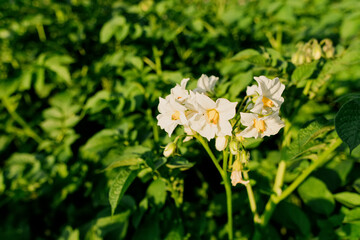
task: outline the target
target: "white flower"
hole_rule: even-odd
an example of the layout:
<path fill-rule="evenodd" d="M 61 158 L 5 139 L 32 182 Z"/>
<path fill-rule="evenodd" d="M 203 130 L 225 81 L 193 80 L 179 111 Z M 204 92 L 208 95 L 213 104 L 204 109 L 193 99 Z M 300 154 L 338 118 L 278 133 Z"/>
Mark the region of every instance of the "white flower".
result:
<path fill-rule="evenodd" d="M 219 78 L 214 76 L 210 76 L 210 79 L 207 75 L 203 74 L 202 74 L 200 78 L 198 80 L 197 84 L 197 88 L 194 89 L 194 92 L 203 93 L 207 93 L 205 92 L 212 93 L 213 93 L 216 84 L 219 79 Z"/>
<path fill-rule="evenodd" d="M 235 186 L 239 183 L 245 185 L 249 183 L 248 179 L 247 181 L 243 180 L 242 176 L 242 172 L 240 171 L 232 171 L 231 176 L 230 175 L 232 185 Z"/>
<path fill-rule="evenodd" d="M 215 146 L 218 151 L 222 151 L 227 147 L 228 139 L 227 137 L 223 136 L 218 136 L 217 138 L 216 136 L 215 145 Z"/>
<path fill-rule="evenodd" d="M 249 105 L 251 109 L 251 112 L 266 115 L 279 110 L 281 105 L 284 101 L 284 99 L 281 95 L 285 89 L 285 85 L 280 83 L 279 78 L 276 78 L 272 80 L 267 78 L 264 75 L 259 77 L 254 77 L 258 84 L 258 86 L 254 85 L 247 88 L 247 96 L 253 96 L 254 105 Z"/>
<path fill-rule="evenodd" d="M 172 133 L 178 124 L 182 125 L 187 124 L 187 120 L 185 114 L 186 108 L 182 105 L 176 101 L 172 95 L 169 95 L 164 99 L 160 97 L 159 102 L 158 109 L 160 113 L 157 117 L 158 123 L 159 126 L 167 132 L 170 137 Z"/>
<path fill-rule="evenodd" d="M 189 95 L 188 90 L 186 90 L 186 87 L 187 83 L 190 79 L 191 78 L 186 78 L 181 81 L 181 85 L 177 84 L 176 85 L 175 87 L 171 89 L 171 93 L 178 102 L 182 103 L 187 99 Z"/>
<path fill-rule="evenodd" d="M 216 136 L 224 136 L 228 135 L 231 136 L 232 132 L 232 127 L 229 121 L 231 119 L 235 116 L 235 109 L 238 102 L 231 102 L 226 99 L 222 98 L 217 99 L 216 104 L 212 99 L 207 96 L 203 94 L 196 93 L 196 101 L 197 113 L 195 113 L 193 117 L 189 119 L 190 127 L 201 135 L 207 138 L 209 141 Z"/>
<path fill-rule="evenodd" d="M 279 118 L 278 112 L 276 112 L 268 116 L 263 117 L 259 117 L 258 114 L 250 113 L 244 113 L 240 112 L 241 118 L 241 124 L 247 127 L 247 128 L 240 132 L 237 136 L 241 136 L 247 138 L 252 138 L 250 137 L 259 138 L 263 138 L 264 136 L 268 136 L 277 134 L 281 128 L 285 126 L 284 122 Z"/>

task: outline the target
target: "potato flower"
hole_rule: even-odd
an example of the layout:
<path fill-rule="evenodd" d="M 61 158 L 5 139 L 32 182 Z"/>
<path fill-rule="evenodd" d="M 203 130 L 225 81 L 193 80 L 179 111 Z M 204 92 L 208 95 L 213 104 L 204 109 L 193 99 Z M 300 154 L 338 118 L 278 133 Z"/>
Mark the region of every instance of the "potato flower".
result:
<path fill-rule="evenodd" d="M 250 104 L 250 111 L 257 114 L 266 115 L 270 114 L 273 112 L 279 111 L 281 105 L 284 101 L 284 99 L 281 95 L 285 89 L 285 85 L 280 83 L 279 78 L 276 78 L 272 80 L 267 78 L 264 75 L 259 77 L 254 77 L 258 84 L 258 86 L 254 85 L 247 88 L 247 95 L 253 97 L 254 104 Z"/>
<path fill-rule="evenodd" d="M 177 84 L 176 85 L 175 87 L 171 89 L 171 93 L 178 102 L 182 103 L 187 99 L 189 95 L 188 90 L 186 90 L 186 87 L 187 83 L 190 79 L 191 78 L 186 78 L 181 81 L 181 85 Z"/>
<path fill-rule="evenodd" d="M 220 98 L 215 102 L 210 98 L 204 94 L 196 93 L 196 103 L 198 103 L 193 106 L 197 107 L 197 113 L 189 120 L 190 126 L 193 130 L 197 131 L 201 136 L 206 137 L 209 141 L 216 136 L 231 136 L 232 132 L 232 127 L 229 121 L 231 119 L 235 116 L 235 109 L 238 102 L 230 102 L 228 99 Z"/>
<path fill-rule="evenodd" d="M 257 114 L 251 113 L 246 113 L 240 112 L 241 118 L 241 124 L 247 127 L 247 128 L 242 131 L 238 134 L 235 136 L 241 136 L 247 138 L 252 138 L 250 137 L 258 138 L 262 138 L 265 136 L 269 136 L 277 134 L 281 128 L 285 126 L 284 122 L 281 120 L 277 112 L 267 116 L 261 117 Z"/>
<path fill-rule="evenodd" d="M 216 84 L 219 79 L 219 78 L 214 76 L 210 76 L 210 79 L 207 75 L 203 74 L 202 74 L 200 78 L 198 80 L 197 84 L 197 88 L 194 89 L 194 92 L 203 93 L 213 93 Z"/>
<path fill-rule="evenodd" d="M 186 107 L 185 107 L 176 101 L 173 95 L 168 95 L 165 99 L 161 98 L 160 96 L 159 101 L 158 109 L 160 113 L 157 117 L 158 123 L 158 125 L 168 133 L 169 137 L 170 137 L 177 125 L 182 125 L 187 124 L 187 120 L 185 115 Z"/>

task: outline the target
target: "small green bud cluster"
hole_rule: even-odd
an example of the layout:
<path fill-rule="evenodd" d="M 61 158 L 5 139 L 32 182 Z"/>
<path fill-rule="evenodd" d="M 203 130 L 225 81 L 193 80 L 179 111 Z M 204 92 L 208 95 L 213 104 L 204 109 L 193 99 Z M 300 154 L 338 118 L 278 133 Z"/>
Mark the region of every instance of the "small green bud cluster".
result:
<path fill-rule="evenodd" d="M 301 42 L 296 45 L 298 49 L 296 53 L 292 55 L 291 62 L 296 65 L 301 65 L 307 63 L 309 63 L 315 60 L 319 60 L 321 57 L 328 58 L 333 58 L 334 56 L 335 50 L 330 39 L 324 39 L 319 43 L 316 39 L 312 39 L 305 43 Z"/>

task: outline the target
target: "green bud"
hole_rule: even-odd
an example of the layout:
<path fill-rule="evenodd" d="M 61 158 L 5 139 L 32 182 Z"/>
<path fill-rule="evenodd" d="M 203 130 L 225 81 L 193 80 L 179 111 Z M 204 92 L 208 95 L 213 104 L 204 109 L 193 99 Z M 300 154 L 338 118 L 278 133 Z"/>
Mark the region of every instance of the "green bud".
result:
<path fill-rule="evenodd" d="M 163 154 L 165 157 L 169 157 L 169 156 L 173 155 L 176 150 L 177 146 L 174 142 L 172 142 L 168 144 L 167 145 L 164 150 Z"/>
<path fill-rule="evenodd" d="M 317 40 L 314 40 L 312 44 L 312 55 L 313 59 L 317 60 L 321 58 L 322 54 L 321 46 L 319 45 Z"/>
<path fill-rule="evenodd" d="M 241 163 L 245 164 L 249 161 L 250 157 L 250 153 L 245 151 L 246 150 L 242 150 L 240 154 L 240 159 Z"/>
<path fill-rule="evenodd" d="M 236 155 L 238 152 L 238 141 L 237 141 L 234 139 L 232 139 L 229 146 L 230 148 L 230 150 L 231 154 Z"/>

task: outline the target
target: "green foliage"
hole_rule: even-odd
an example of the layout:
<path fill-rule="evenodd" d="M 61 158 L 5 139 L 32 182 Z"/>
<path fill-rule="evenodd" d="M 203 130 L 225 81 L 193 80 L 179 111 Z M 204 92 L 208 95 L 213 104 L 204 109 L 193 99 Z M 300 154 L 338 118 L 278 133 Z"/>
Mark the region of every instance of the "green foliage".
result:
<path fill-rule="evenodd" d="M 360 143 L 360 118 L 359 120 L 360 114 L 360 99 L 353 99 L 343 105 L 337 114 L 335 120 L 335 124 L 336 130 L 340 138 L 346 143 L 347 143 L 350 148 L 350 152 L 357 147 Z"/>
<path fill-rule="evenodd" d="M 119 172 L 115 179 L 110 188 L 109 195 L 109 200 L 111 207 L 111 214 L 113 215 L 117 206 L 118 202 L 123 196 L 127 189 L 135 178 L 136 178 L 137 172 L 131 170 L 127 168 L 121 168 Z"/>
<path fill-rule="evenodd" d="M 335 205 L 334 199 L 331 193 L 323 182 L 313 177 L 309 177 L 298 189 L 298 192 L 301 198 L 307 206 L 308 205 L 314 212 L 321 213 L 326 215 L 330 215 L 334 209 Z"/>
<path fill-rule="evenodd" d="M 68 1 L 4 1 L 0 5 L 0 214 L 0 239 L 226 239 L 226 199 L 219 176 L 207 155 L 194 140 L 178 144 L 178 153 L 166 159 L 161 148 L 183 132 L 179 127 L 171 138 L 157 126 L 158 100 L 184 78 L 190 77 L 189 88 L 196 87 L 196 80 L 203 74 L 220 76 L 215 95 L 241 103 L 254 76 L 279 77 L 286 87 L 280 113 L 287 125 L 275 138 L 247 139 L 242 144 L 251 151 L 248 168 L 259 211 L 263 210 L 270 194 L 277 192 L 272 187 L 280 160 L 286 161 L 283 192 L 326 151 L 338 135 L 351 149 L 341 146 L 328 156 L 331 161 L 317 169 L 287 198 L 279 203 L 264 231 L 264 239 L 350 239 L 359 239 L 359 208 L 360 180 L 357 174 L 359 170 L 359 121 L 360 3 L 353 0 L 331 1 L 195 1 L 183 0 L 99 1 L 76 0 Z M 234 234 L 236 239 L 252 239 L 256 230 L 245 187 L 233 187 Z M 304 61 L 301 65 L 292 61 L 300 42 L 308 42 L 312 39 L 332 41 L 333 49 L 323 44 L 320 58 L 315 59 L 304 52 Z M 213 149 L 221 164 L 222 156 Z"/>

